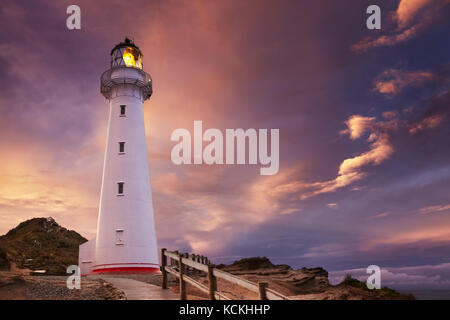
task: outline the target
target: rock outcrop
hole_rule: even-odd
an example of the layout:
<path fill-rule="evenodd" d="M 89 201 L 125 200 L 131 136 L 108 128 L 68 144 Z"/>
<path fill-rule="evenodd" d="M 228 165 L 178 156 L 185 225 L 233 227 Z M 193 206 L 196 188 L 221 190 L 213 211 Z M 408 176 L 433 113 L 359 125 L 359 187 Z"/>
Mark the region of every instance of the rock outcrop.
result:
<path fill-rule="evenodd" d="M 270 288 L 294 299 L 305 300 L 303 299 L 322 300 L 356 300 L 393 299 L 414 299 L 413 295 L 405 295 L 388 288 L 383 288 L 379 290 L 368 290 L 364 283 L 350 277 L 348 277 L 340 284 L 336 286 L 331 285 L 328 280 L 328 272 L 322 268 L 309 268 L 293 269 L 287 265 L 273 265 L 267 257 L 255 257 L 240 260 L 228 265 L 219 265 L 218 268 L 256 283 L 261 281 L 268 282 Z"/>

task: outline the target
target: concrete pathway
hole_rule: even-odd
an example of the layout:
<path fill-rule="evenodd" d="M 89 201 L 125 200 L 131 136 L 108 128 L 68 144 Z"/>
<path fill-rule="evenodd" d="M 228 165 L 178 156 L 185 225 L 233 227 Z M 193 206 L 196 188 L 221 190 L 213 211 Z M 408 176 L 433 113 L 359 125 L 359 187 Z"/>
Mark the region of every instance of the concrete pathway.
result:
<path fill-rule="evenodd" d="M 126 296 L 128 300 L 180 300 L 179 295 L 175 293 L 168 289 L 162 289 L 161 287 L 143 282 L 131 279 L 125 278 L 101 277 L 104 280 L 116 286 L 119 290 L 123 291 Z"/>

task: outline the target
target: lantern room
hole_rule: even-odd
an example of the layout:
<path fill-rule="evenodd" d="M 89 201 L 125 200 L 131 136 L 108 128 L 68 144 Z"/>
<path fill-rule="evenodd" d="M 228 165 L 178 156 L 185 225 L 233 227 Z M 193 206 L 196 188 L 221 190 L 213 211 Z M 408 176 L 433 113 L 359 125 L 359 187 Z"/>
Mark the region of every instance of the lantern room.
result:
<path fill-rule="evenodd" d="M 142 54 L 138 47 L 134 44 L 132 40 L 125 38 L 124 42 L 118 44 L 112 49 L 111 54 L 111 68 L 120 67 L 130 67 L 134 68 L 143 69 Z"/>
<path fill-rule="evenodd" d="M 143 70 L 142 55 L 140 50 L 131 39 L 125 38 L 125 40 L 114 47 L 111 51 L 111 68 L 103 73 L 101 77 L 101 93 L 108 99 L 110 99 L 124 94 L 124 90 L 128 92 L 128 94 L 139 97 L 144 101 L 152 96 L 152 81 L 150 75 Z"/>

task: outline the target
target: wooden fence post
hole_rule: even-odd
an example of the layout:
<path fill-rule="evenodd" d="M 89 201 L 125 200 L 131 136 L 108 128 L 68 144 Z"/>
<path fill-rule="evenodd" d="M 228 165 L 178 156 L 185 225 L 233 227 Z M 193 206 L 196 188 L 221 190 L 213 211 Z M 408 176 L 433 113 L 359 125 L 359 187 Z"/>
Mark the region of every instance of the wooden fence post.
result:
<path fill-rule="evenodd" d="M 215 300 L 215 291 L 217 291 L 217 278 L 214 276 L 213 271 L 215 266 L 211 264 L 209 265 L 208 266 L 208 271 L 209 289 L 209 299 L 211 300 Z"/>
<path fill-rule="evenodd" d="M 196 261 L 196 256 L 193 252 L 191 255 L 191 259 L 194 261 Z M 194 267 L 192 270 L 194 274 L 197 272 L 197 271 Z"/>
<path fill-rule="evenodd" d="M 174 260 L 175 265 L 178 269 L 180 265 L 179 262 L 179 261 Z M 179 256 L 179 252 L 180 251 L 176 250 L 173 252 L 178 256 Z"/>
<path fill-rule="evenodd" d="M 267 300 L 266 290 L 268 286 L 268 283 L 266 282 L 258 282 L 259 292 L 259 300 Z"/>
<path fill-rule="evenodd" d="M 191 270 L 191 267 L 187 265 L 185 267 L 186 274 L 189 274 Z M 189 253 L 185 253 L 184 256 L 186 259 L 189 259 Z"/>
<path fill-rule="evenodd" d="M 187 264 L 182 264 L 183 272 L 183 274 L 187 274 L 188 272 L 189 266 L 185 265 Z M 187 257 L 188 254 L 186 253 L 182 254 L 179 255 L 184 258 Z M 180 260 L 181 262 L 181 259 Z"/>
<path fill-rule="evenodd" d="M 168 278 L 166 268 L 165 270 L 167 263 L 167 256 L 165 255 L 166 249 L 167 248 L 163 248 L 162 250 L 161 248 L 161 262 L 162 280 L 162 289 L 167 289 L 167 284 Z"/>
<path fill-rule="evenodd" d="M 191 254 L 191 259 L 194 261 L 196 261 L 196 257 L 194 253 Z M 194 268 L 192 268 L 193 275 L 194 274 L 198 271 Z"/>
<path fill-rule="evenodd" d="M 183 278 L 184 278 L 184 274 L 185 268 L 184 264 L 182 262 L 183 254 L 178 254 L 179 260 L 179 278 L 180 296 L 180 300 L 187 300 L 186 284 Z"/>
<path fill-rule="evenodd" d="M 202 257 L 199 255 L 200 254 L 196 255 L 197 260 L 195 260 L 199 263 L 201 263 L 200 258 Z M 197 273 L 201 273 L 201 271 L 199 270 L 197 270 Z"/>

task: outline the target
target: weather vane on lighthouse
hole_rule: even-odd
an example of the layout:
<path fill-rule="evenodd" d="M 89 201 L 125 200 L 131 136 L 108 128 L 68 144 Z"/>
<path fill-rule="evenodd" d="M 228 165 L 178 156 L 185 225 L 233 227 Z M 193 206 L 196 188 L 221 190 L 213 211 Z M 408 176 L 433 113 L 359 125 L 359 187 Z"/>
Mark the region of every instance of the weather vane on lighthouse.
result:
<path fill-rule="evenodd" d="M 101 92 L 105 98 L 109 100 L 109 116 L 107 136 L 96 238 L 81 245 L 79 251 L 79 264 L 82 274 L 114 272 L 154 272 L 159 270 L 159 265 L 150 182 L 142 103 L 152 95 L 152 81 L 150 75 L 143 71 L 142 54 L 140 50 L 128 37 L 123 42 L 116 45 L 111 52 L 111 67 L 101 75 Z"/>

